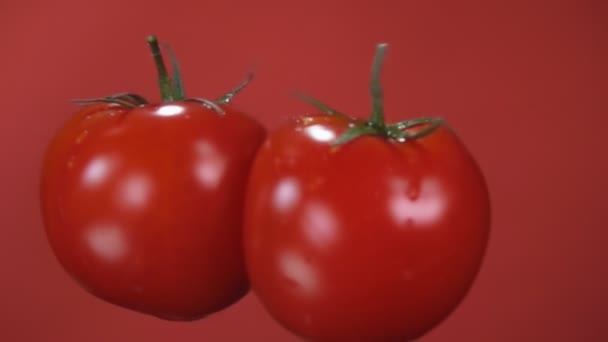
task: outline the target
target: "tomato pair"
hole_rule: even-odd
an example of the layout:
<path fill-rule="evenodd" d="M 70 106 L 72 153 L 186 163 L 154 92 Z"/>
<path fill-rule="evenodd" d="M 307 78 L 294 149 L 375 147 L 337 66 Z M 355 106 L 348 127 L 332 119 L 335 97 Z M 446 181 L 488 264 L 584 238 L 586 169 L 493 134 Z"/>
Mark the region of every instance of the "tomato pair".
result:
<path fill-rule="evenodd" d="M 489 199 L 484 179 L 472 156 L 445 123 L 435 118 L 421 118 L 390 125 L 384 124 L 379 73 L 386 45 L 379 45 L 372 71 L 372 115 L 369 121 L 351 118 L 309 98 L 304 98 L 321 109 L 319 115 L 294 118 L 268 136 L 261 124 L 230 107 L 229 101 L 247 82 L 215 101 L 185 97 L 176 60 L 169 49 L 174 74 L 169 77 L 155 37 L 148 39 L 157 64 L 163 103 L 151 104 L 136 94 L 120 94 L 100 99 L 82 100 L 84 108 L 61 129 L 48 148 L 42 176 L 42 208 L 48 239 L 61 265 L 89 292 L 112 303 L 168 320 L 194 320 L 236 303 L 251 287 L 268 311 L 279 323 L 299 336 L 316 341 L 406 341 L 423 335 L 449 315 L 464 297 L 480 268 L 489 233 Z"/>

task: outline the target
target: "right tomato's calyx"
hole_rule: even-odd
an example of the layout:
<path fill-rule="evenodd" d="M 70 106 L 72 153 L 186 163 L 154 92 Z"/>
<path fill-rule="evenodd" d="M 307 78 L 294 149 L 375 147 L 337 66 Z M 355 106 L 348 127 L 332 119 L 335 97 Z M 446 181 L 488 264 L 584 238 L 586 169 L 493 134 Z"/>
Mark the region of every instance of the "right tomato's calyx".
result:
<path fill-rule="evenodd" d="M 388 45 L 384 43 L 377 44 L 371 70 L 370 91 L 372 102 L 372 109 L 370 119 L 359 124 L 355 124 L 334 141 L 334 145 L 344 144 L 363 135 L 374 135 L 401 142 L 422 138 L 430 134 L 445 122 L 441 118 L 429 117 L 423 117 L 402 121 L 392 124 L 387 125 L 384 118 L 383 99 L 383 93 L 380 78 L 381 71 L 384 58 Z M 350 116 L 344 114 L 311 97 L 301 94 L 296 94 L 296 96 L 314 106 L 322 112 L 328 115 L 350 118 Z M 425 127 L 413 133 L 408 132 L 409 129 L 423 124 Z"/>
<path fill-rule="evenodd" d="M 249 73 L 244 81 L 228 92 L 214 100 L 209 100 L 196 97 L 186 97 L 179 64 L 176 56 L 171 48 L 167 44 L 163 44 L 163 49 L 168 53 L 173 75 L 169 76 L 157 37 L 152 34 L 146 38 L 156 66 L 161 97 L 162 102 L 189 101 L 197 102 L 215 111 L 219 114 L 224 114 L 224 110 L 219 106 L 227 104 L 241 91 L 247 86 L 254 77 L 253 73 Z M 124 107 L 135 108 L 149 104 L 148 100 L 140 95 L 132 93 L 120 93 L 100 98 L 84 99 L 77 99 L 72 101 L 81 105 L 87 105 L 100 102 L 117 104 Z"/>

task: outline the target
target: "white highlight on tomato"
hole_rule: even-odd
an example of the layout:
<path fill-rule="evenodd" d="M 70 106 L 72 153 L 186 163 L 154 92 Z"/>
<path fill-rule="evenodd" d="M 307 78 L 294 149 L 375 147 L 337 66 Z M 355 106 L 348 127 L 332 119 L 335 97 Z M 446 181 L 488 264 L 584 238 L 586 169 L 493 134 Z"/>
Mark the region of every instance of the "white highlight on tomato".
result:
<path fill-rule="evenodd" d="M 89 187 L 93 187 L 98 186 L 104 183 L 108 178 L 112 170 L 114 164 L 112 158 L 105 156 L 100 156 L 90 161 L 84 170 L 82 177 L 82 181 L 85 186 Z"/>
<path fill-rule="evenodd" d="M 205 140 L 201 140 L 196 143 L 194 147 L 197 160 L 194 169 L 195 176 L 201 185 L 208 189 L 213 190 L 217 188 L 221 182 L 226 166 L 226 162 L 217 149 L 213 144 Z"/>
<path fill-rule="evenodd" d="M 338 232 L 338 221 L 328 206 L 319 202 L 312 202 L 307 205 L 304 211 L 301 222 L 304 233 L 310 242 L 317 247 L 322 248 L 328 247 L 336 239 Z"/>
<path fill-rule="evenodd" d="M 304 129 L 305 133 L 315 140 L 322 142 L 326 142 L 334 140 L 336 137 L 335 133 L 331 130 L 321 125 L 311 125 Z"/>
<path fill-rule="evenodd" d="M 408 184 L 406 180 L 402 179 L 394 179 L 391 181 L 392 195 L 389 199 L 388 209 L 392 217 L 396 223 L 402 225 L 411 224 L 419 226 L 430 225 L 438 221 L 441 217 L 445 207 L 445 199 L 437 180 L 429 178 L 422 180 L 418 188 L 412 188 L 413 184 Z"/>
<path fill-rule="evenodd" d="M 297 203 L 300 197 L 300 186 L 297 180 L 291 177 L 287 177 L 280 180 L 276 186 L 273 193 L 273 204 L 276 209 L 281 212 L 286 212 L 293 208 Z"/>
<path fill-rule="evenodd" d="M 319 280 L 315 270 L 303 257 L 293 252 L 286 252 L 279 256 L 279 269 L 281 274 L 292 282 L 307 295 L 311 295 L 318 292 Z"/>
<path fill-rule="evenodd" d="M 152 190 L 152 183 L 146 175 L 142 174 L 134 174 L 127 177 L 120 185 L 118 197 L 120 206 L 129 209 L 140 209 L 145 207 L 149 201 Z"/>
<path fill-rule="evenodd" d="M 156 114 L 160 116 L 166 116 L 164 117 L 175 116 L 181 114 L 185 111 L 184 107 L 176 105 L 163 105 L 156 110 Z"/>
<path fill-rule="evenodd" d="M 87 232 L 85 238 L 90 248 L 95 255 L 108 262 L 116 262 L 123 258 L 127 253 L 127 244 L 124 235 L 118 226 L 111 224 L 100 224 L 90 228 Z"/>

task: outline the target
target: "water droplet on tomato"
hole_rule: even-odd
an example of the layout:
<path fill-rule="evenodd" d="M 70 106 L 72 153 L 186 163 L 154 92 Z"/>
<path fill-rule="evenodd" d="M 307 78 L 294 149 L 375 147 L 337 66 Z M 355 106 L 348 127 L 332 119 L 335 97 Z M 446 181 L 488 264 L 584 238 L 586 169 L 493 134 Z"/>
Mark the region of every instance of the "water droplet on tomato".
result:
<path fill-rule="evenodd" d="M 314 117 L 302 117 L 297 119 L 297 121 L 303 125 L 306 126 L 314 122 Z"/>
<path fill-rule="evenodd" d="M 83 130 L 77 137 L 75 141 L 75 144 L 81 144 L 85 139 L 88 136 L 89 132 L 88 130 Z"/>
<path fill-rule="evenodd" d="M 443 195 L 437 181 L 433 179 L 424 179 L 420 185 L 411 185 L 404 179 L 398 178 L 391 181 L 391 187 L 392 193 L 388 203 L 388 209 L 395 223 L 402 227 L 423 226 L 432 224 L 441 218 L 444 210 L 445 204 Z"/>
<path fill-rule="evenodd" d="M 410 185 L 410 186 L 407 191 L 407 195 L 410 199 L 414 201 L 419 197 L 420 193 L 420 187 L 416 185 Z"/>

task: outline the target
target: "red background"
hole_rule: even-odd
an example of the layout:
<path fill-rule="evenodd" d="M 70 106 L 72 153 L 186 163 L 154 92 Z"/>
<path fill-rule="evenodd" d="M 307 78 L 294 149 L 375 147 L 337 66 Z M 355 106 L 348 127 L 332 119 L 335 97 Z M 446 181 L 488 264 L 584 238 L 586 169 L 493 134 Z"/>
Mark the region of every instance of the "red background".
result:
<path fill-rule="evenodd" d="M 391 121 L 421 115 L 440 115 L 448 119 L 477 158 L 489 181 L 493 205 L 493 231 L 486 261 L 474 289 L 455 313 L 421 341 L 608 341 L 608 271 L 605 265 L 608 233 L 606 133 L 607 115 L 608 8 L 605 1 L 319 1 L 168 1 L 156 6 L 152 1 L 1 0 L 0 5 L 0 91 L 2 95 L 0 145 L 2 162 L 0 170 L 0 341 L 297 341 L 271 320 L 253 296 L 212 317 L 193 323 L 170 323 L 114 307 L 86 294 L 61 270 L 47 245 L 40 220 L 37 190 L 43 149 L 55 130 L 77 109 L 67 100 L 132 90 L 158 99 L 154 69 L 144 38 L 152 32 L 170 44 L 180 57 L 187 88 L 192 95 L 212 98 L 238 83 L 251 68 L 257 72 L 257 79 L 235 102 L 272 128 L 287 116 L 311 109 L 289 95 L 297 89 L 318 97 L 351 114 L 368 115 L 367 81 L 374 45 L 383 40 L 390 44 L 384 75 L 387 116 Z"/>

